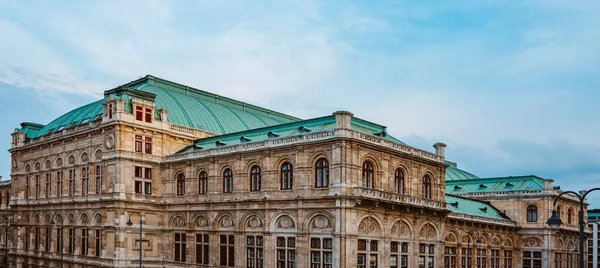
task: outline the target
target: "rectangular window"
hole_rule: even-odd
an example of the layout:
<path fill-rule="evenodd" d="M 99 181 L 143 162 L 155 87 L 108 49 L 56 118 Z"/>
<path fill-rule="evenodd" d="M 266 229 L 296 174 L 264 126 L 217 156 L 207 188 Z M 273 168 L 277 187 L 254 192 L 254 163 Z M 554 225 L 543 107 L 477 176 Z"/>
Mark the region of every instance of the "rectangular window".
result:
<path fill-rule="evenodd" d="M 152 154 L 152 139 L 151 137 L 147 137 L 146 136 L 144 145 L 145 153 L 148 154 Z"/>
<path fill-rule="evenodd" d="M 135 172 L 133 173 L 135 174 L 134 181 L 134 190 L 136 194 L 143 194 L 150 195 L 152 194 L 151 187 L 152 169 L 150 168 L 144 168 L 136 166 L 134 168 Z"/>
<path fill-rule="evenodd" d="M 435 257 L 435 245 L 433 244 L 420 244 L 419 247 L 419 268 L 433 268 L 435 267 L 434 263 Z"/>
<path fill-rule="evenodd" d="M 485 249 L 477 249 L 477 253 L 476 266 L 478 268 L 486 268 L 487 260 L 487 250 Z"/>
<path fill-rule="evenodd" d="M 150 108 L 145 108 L 145 122 L 150 123 L 152 122 L 152 109 Z"/>
<path fill-rule="evenodd" d="M 35 230 L 34 243 L 35 251 L 39 251 L 40 249 L 40 227 L 36 227 Z"/>
<path fill-rule="evenodd" d="M 142 148 L 143 140 L 141 135 L 135 135 L 135 152 L 142 152 Z"/>
<path fill-rule="evenodd" d="M 73 254 L 75 250 L 75 230 L 76 229 L 70 228 L 68 230 L 68 254 Z"/>
<path fill-rule="evenodd" d="M 378 246 L 379 240 L 370 240 L 358 239 L 358 250 L 359 252 L 357 257 L 358 263 L 358 268 L 378 268 L 378 260 L 379 250 L 378 252 L 379 244 Z"/>
<path fill-rule="evenodd" d="M 60 253 L 62 248 L 63 248 L 63 233 L 61 228 L 56 228 L 56 234 L 57 238 L 56 247 L 56 253 Z"/>
<path fill-rule="evenodd" d="M 83 167 L 81 171 L 82 185 L 82 195 L 84 195 L 84 196 L 88 194 L 89 182 L 89 167 Z"/>
<path fill-rule="evenodd" d="M 542 264 L 542 255 L 541 251 L 524 251 L 523 254 L 523 268 L 540 268 L 542 267 L 541 262 Z M 567 259 L 569 259 L 569 255 L 567 255 Z"/>
<path fill-rule="evenodd" d="M 235 263 L 235 248 L 234 235 L 220 235 L 219 261 L 220 265 L 220 266 L 229 267 L 234 267 Z"/>
<path fill-rule="evenodd" d="M 47 227 L 45 229 L 45 250 L 46 252 L 50 252 L 51 248 L 51 228 Z"/>
<path fill-rule="evenodd" d="M 30 244 L 31 240 L 30 229 L 31 228 L 27 227 L 25 229 L 25 238 L 24 249 L 27 251 L 31 250 L 30 249 Z"/>
<path fill-rule="evenodd" d="M 112 119 L 113 113 L 113 108 L 112 104 L 109 104 L 108 111 L 108 115 L 109 119 Z"/>
<path fill-rule="evenodd" d="M 296 258 L 296 237 L 276 237 L 276 252 L 277 268 L 295 268 Z"/>
<path fill-rule="evenodd" d="M 46 175 L 46 179 L 45 196 L 47 198 L 49 198 L 51 193 L 51 175 L 52 174 L 48 173 Z"/>
<path fill-rule="evenodd" d="M 494 249 L 493 248 L 490 252 L 491 256 L 490 261 L 490 268 L 501 268 L 500 265 L 500 250 Z"/>
<path fill-rule="evenodd" d="M 333 261 L 332 252 L 333 242 L 332 238 L 310 238 L 310 256 L 311 268 L 333 268 Z"/>
<path fill-rule="evenodd" d="M 35 175 L 35 197 L 36 199 L 40 197 L 40 175 L 38 174 L 39 175 Z"/>
<path fill-rule="evenodd" d="M 262 236 L 247 236 L 246 250 L 247 268 L 263 268 L 264 266 L 263 238 Z"/>
<path fill-rule="evenodd" d="M 209 239 L 209 235 L 207 234 L 196 234 L 196 262 L 197 264 L 201 264 L 208 265 L 209 263 L 209 246 L 210 248 Z"/>
<path fill-rule="evenodd" d="M 145 168 L 144 178 L 149 180 L 152 179 L 152 169 L 150 168 Z"/>
<path fill-rule="evenodd" d="M 444 254 L 444 268 L 456 268 L 456 260 L 457 248 L 455 247 L 445 247 Z"/>
<path fill-rule="evenodd" d="M 101 244 L 102 239 L 101 234 L 101 230 L 96 230 L 95 233 L 95 256 L 99 257 L 101 252 L 102 246 L 102 242 Z"/>
<path fill-rule="evenodd" d="M 57 197 L 62 197 L 63 191 L 63 172 L 61 171 L 57 171 Z"/>
<path fill-rule="evenodd" d="M 553 267 L 558 268 L 562 268 L 562 253 L 558 252 L 556 253 L 555 254 L 555 266 Z M 591 252 L 590 250 L 589 252 Z"/>
<path fill-rule="evenodd" d="M 139 121 L 143 121 L 143 107 L 139 106 L 135 106 L 136 120 Z"/>
<path fill-rule="evenodd" d="M 29 177 L 28 175 L 25 179 L 26 186 L 25 189 L 25 199 L 29 199 L 30 187 L 30 182 Z"/>
<path fill-rule="evenodd" d="M 81 230 L 82 234 L 81 235 L 81 251 L 80 255 L 87 256 L 88 250 L 88 246 L 89 238 L 88 229 L 85 229 L 85 228 Z"/>
<path fill-rule="evenodd" d="M 461 268 L 466 268 L 471 267 L 473 256 L 474 258 L 473 250 L 475 249 L 471 248 L 470 247 L 470 252 L 466 249 L 468 248 L 461 248 Z"/>
<path fill-rule="evenodd" d="M 75 169 L 71 169 L 70 171 L 69 169 L 69 193 L 68 191 L 69 196 L 74 196 L 75 182 Z"/>
<path fill-rule="evenodd" d="M 186 234 L 184 233 L 175 233 L 175 235 L 174 240 L 175 238 L 174 247 L 175 245 L 174 252 L 174 261 L 181 262 L 186 262 Z M 142 242 L 141 240 L 140 243 Z"/>
<path fill-rule="evenodd" d="M 96 165 L 96 175 L 95 192 L 97 194 L 101 194 L 102 182 L 102 166 L 100 165 Z"/>

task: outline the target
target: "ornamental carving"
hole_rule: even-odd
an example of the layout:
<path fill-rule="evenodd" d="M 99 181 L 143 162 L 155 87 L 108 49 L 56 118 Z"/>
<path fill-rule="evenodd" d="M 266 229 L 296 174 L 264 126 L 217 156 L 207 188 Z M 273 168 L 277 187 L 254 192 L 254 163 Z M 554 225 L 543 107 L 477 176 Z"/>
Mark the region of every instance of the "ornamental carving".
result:
<path fill-rule="evenodd" d="M 81 223 L 84 224 L 88 224 L 88 216 L 85 214 L 84 213 L 81 217 Z"/>
<path fill-rule="evenodd" d="M 436 237 L 435 232 L 435 230 L 431 224 L 426 224 L 426 225 L 422 227 L 419 233 L 419 237 L 424 238 L 430 239 L 434 239 Z"/>
<path fill-rule="evenodd" d="M 494 237 L 492 240 L 492 245 L 495 246 L 499 246 L 500 244 L 500 239 L 498 237 Z"/>
<path fill-rule="evenodd" d="M 506 247 L 512 247 L 513 245 L 513 243 L 511 239 L 509 238 L 510 239 L 506 239 L 505 243 L 504 243 Z"/>
<path fill-rule="evenodd" d="M 63 162 L 62 158 L 58 158 L 56 161 L 56 165 L 57 167 L 61 167 L 63 166 Z"/>
<path fill-rule="evenodd" d="M 107 135 L 106 138 L 106 144 L 105 144 L 107 149 L 113 149 L 114 147 L 114 136 L 112 135 Z"/>
<path fill-rule="evenodd" d="M 47 160 L 45 163 L 45 167 L 46 169 L 50 169 L 51 168 L 51 164 L 50 160 Z"/>
<path fill-rule="evenodd" d="M 18 160 L 15 158 L 12 159 L 12 164 L 13 168 L 18 168 Z"/>
<path fill-rule="evenodd" d="M 31 169 L 29 164 L 28 163 L 25 167 L 25 171 L 28 172 L 30 172 L 30 168 Z"/>
<path fill-rule="evenodd" d="M 526 240 L 524 244 L 525 244 L 526 247 L 537 247 L 541 246 L 539 242 L 535 239 L 534 238 L 530 238 Z"/>
<path fill-rule="evenodd" d="M 184 227 L 185 225 L 185 221 L 182 216 L 181 218 L 180 216 L 179 218 L 179 216 L 175 218 L 173 222 L 174 226 L 179 227 Z"/>
<path fill-rule="evenodd" d="M 409 231 L 408 226 L 407 224 L 401 221 L 399 221 L 394 224 L 391 229 L 391 233 L 396 236 L 404 237 L 408 236 Z"/>
<path fill-rule="evenodd" d="M 445 240 L 447 242 L 453 243 L 456 242 L 456 236 L 452 233 L 450 233 L 446 235 Z"/>
<path fill-rule="evenodd" d="M 95 217 L 95 224 L 97 225 L 101 225 L 102 223 L 102 218 L 101 214 L 97 214 Z"/>
<path fill-rule="evenodd" d="M 247 227 L 252 228 L 257 228 L 262 227 L 262 221 L 256 216 L 252 216 L 248 219 L 247 223 Z"/>
<path fill-rule="evenodd" d="M 71 165 L 75 164 L 75 157 L 72 155 L 70 155 L 68 159 L 68 163 Z"/>
<path fill-rule="evenodd" d="M 89 161 L 89 157 L 87 153 L 84 152 L 81 156 L 81 162 L 85 162 L 84 163 Z"/>
<path fill-rule="evenodd" d="M 328 227 L 329 227 L 329 219 L 324 216 L 317 216 L 313 221 L 313 226 L 316 228 L 320 229 L 324 229 Z"/>
<path fill-rule="evenodd" d="M 38 171 L 40 170 L 41 166 L 39 162 L 36 162 L 35 165 L 35 170 Z"/>
<path fill-rule="evenodd" d="M 199 216 L 196 221 L 196 226 L 200 227 L 204 227 L 208 226 L 208 222 L 207 218 L 203 216 Z"/>
<path fill-rule="evenodd" d="M 293 220 L 288 216 L 281 216 L 278 221 L 278 228 L 289 229 L 295 227 L 294 224 Z"/>
<path fill-rule="evenodd" d="M 358 229 L 360 233 L 367 233 L 365 234 L 374 233 L 379 233 L 380 229 L 378 226 L 378 222 L 374 219 L 370 217 L 366 217 L 368 218 L 363 219 L 359 225 Z"/>
<path fill-rule="evenodd" d="M 226 215 L 222 217 L 220 222 L 220 226 L 224 228 L 228 228 L 232 226 L 233 224 L 233 222 L 229 216 Z"/>
<path fill-rule="evenodd" d="M 97 150 L 95 153 L 95 160 L 101 160 L 102 156 L 102 152 L 101 150 Z"/>

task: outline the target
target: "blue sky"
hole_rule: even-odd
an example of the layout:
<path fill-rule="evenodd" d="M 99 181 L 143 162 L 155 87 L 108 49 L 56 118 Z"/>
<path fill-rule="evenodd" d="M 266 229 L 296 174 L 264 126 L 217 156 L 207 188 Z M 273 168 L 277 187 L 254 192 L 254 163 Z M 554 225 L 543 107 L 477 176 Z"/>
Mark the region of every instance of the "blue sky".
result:
<path fill-rule="evenodd" d="M 447 158 L 479 176 L 536 175 L 552 179 L 564 189 L 577 190 L 600 186 L 600 130 L 599 117 L 600 81 L 600 1 L 587 0 L 353 1 L 170 1 L 0 1 L 0 75 L 0 104 L 5 112 L 0 121 L 0 176 L 9 177 L 10 133 L 23 121 L 46 123 L 71 109 L 100 98 L 105 90 L 149 74 L 306 118 L 325 115 L 340 109 L 352 111 L 356 116 L 388 126 L 389 132 L 409 144 L 429 150 L 436 140 L 448 143 Z M 590 196 L 593 205 L 600 208 L 600 192 Z"/>

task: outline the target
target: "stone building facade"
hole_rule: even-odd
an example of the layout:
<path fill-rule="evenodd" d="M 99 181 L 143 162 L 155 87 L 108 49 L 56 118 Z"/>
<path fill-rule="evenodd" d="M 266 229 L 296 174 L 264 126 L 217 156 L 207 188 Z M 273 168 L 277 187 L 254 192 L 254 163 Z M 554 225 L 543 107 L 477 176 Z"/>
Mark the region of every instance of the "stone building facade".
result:
<path fill-rule="evenodd" d="M 386 127 L 360 119 L 348 112 L 336 112 L 331 115 L 304 120 L 154 77 L 148 76 L 105 92 L 104 98 L 71 111 L 46 125 L 25 122 L 13 133 L 11 181 L 0 185 L 0 191 L 10 202 L 3 202 L 0 211 L 9 218 L 8 257 L 11 267 L 57 267 L 62 263 L 71 267 L 139 267 L 140 245 L 145 267 L 465 267 L 469 259 L 474 267 L 564 267 L 575 262 L 577 231 L 573 221 L 557 231 L 548 229 L 544 222 L 550 215 L 552 198 L 560 193 L 549 180 L 536 177 L 481 178 L 462 170 L 445 159 L 445 144 L 436 143 L 433 153 L 407 145 L 388 134 Z M 565 196 L 560 201 L 561 214 L 571 217 L 575 204 L 573 197 Z"/>

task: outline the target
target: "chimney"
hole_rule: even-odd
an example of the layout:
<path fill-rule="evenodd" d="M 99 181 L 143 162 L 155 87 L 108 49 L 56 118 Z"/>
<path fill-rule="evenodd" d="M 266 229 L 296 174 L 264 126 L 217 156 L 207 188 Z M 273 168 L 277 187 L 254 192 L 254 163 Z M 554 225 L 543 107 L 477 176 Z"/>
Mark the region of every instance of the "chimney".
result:
<path fill-rule="evenodd" d="M 351 119 L 354 115 L 350 112 L 346 111 L 337 111 L 332 114 L 335 116 L 336 120 L 336 129 L 344 129 L 349 130 L 351 125 Z"/>
<path fill-rule="evenodd" d="M 443 157 L 445 157 L 445 148 L 447 145 L 443 143 L 439 142 L 438 142 L 433 145 L 434 149 L 435 147 L 436 155 Z"/>
<path fill-rule="evenodd" d="M 165 123 L 167 122 L 168 111 L 165 109 L 159 109 L 160 117 L 161 121 Z"/>

